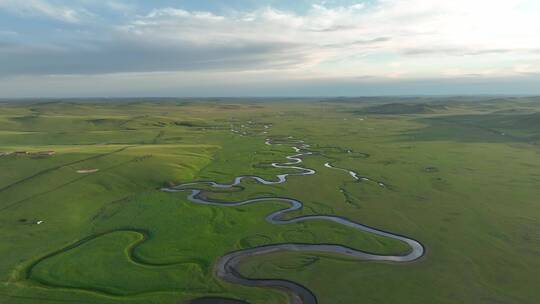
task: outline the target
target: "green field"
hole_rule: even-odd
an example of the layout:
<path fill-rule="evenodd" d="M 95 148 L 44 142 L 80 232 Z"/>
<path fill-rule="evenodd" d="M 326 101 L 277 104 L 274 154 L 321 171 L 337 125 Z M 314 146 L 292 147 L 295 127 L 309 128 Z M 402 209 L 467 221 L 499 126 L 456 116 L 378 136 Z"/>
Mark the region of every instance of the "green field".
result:
<path fill-rule="evenodd" d="M 540 98 L 524 97 L 509 98 L 463 97 L 459 98 L 386 98 L 287 100 L 181 100 L 5 102 L 0 105 L 0 303 L 97 303 L 101 304 L 184 303 L 206 297 L 235 299 L 254 304 L 288 303 L 287 293 L 275 289 L 248 287 L 224 282 L 213 274 L 216 261 L 228 252 L 265 245 L 287 243 L 336 244 L 379 254 L 405 254 L 409 248 L 402 242 L 322 221 L 277 225 L 265 221 L 265 215 L 285 207 L 284 203 L 274 202 L 236 207 L 206 206 L 188 202 L 185 193 L 165 193 L 159 189 L 192 181 L 216 181 L 229 184 L 238 175 L 256 175 L 268 179 L 293 170 L 272 168 L 269 163 L 282 162 L 293 153 L 290 145 L 265 145 L 265 138 L 282 139 L 292 137 L 305 140 L 315 154 L 304 158 L 303 166 L 317 170 L 316 175 L 291 177 L 282 185 L 264 185 L 247 180 L 234 189 L 205 193 L 210 199 L 233 202 L 259 197 L 290 197 L 304 202 L 304 208 L 291 216 L 323 214 L 341 216 L 360 223 L 419 240 L 427 248 L 424 258 L 408 263 L 361 261 L 330 254 L 278 252 L 249 259 L 240 266 L 241 274 L 249 278 L 286 279 L 310 288 L 320 303 L 336 304 L 377 303 L 540 303 L 537 275 L 540 263 Z M 348 173 L 323 166 L 328 162 L 382 183 L 355 181 Z"/>

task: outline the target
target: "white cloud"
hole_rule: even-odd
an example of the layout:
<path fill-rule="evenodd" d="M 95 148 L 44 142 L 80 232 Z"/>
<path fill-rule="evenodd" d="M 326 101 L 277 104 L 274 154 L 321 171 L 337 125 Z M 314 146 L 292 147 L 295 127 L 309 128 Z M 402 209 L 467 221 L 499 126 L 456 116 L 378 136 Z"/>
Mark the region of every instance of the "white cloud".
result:
<path fill-rule="evenodd" d="M 91 32 L 84 41 L 78 33 L 71 36 L 76 40 L 52 45 L 61 49 L 61 53 L 41 46 L 33 52 L 36 56 L 5 59 L 10 68 L 4 68 L 4 73 L 21 74 L 98 74 L 102 73 L 213 70 L 236 72 L 265 71 L 270 74 L 278 70 L 282 78 L 358 77 L 363 76 L 413 78 L 453 77 L 473 74 L 495 76 L 504 76 L 535 72 L 540 69 L 528 63 L 540 60 L 540 39 L 536 39 L 540 31 L 540 7 L 535 0 L 509 0 L 503 1 L 481 0 L 380 0 L 373 5 L 362 3 L 338 7 L 314 5 L 303 15 L 266 6 L 252 11 L 230 11 L 223 13 L 204 11 L 190 11 L 176 7 L 156 8 L 140 15 L 135 14 L 128 2 L 116 1 L 97 4 L 89 0 L 72 1 L 78 5 L 52 5 L 53 0 L 0 0 L 0 8 L 24 15 L 41 15 L 66 22 L 81 22 L 89 13 L 80 7 L 108 7 L 113 10 L 128 10 L 130 14 L 101 27 L 99 32 Z M 18 48 L 10 45 L 10 50 L 25 49 L 24 45 Z M 91 40 L 92 33 L 98 38 Z"/>
<path fill-rule="evenodd" d="M 106 7 L 114 11 L 120 11 L 118 12 L 128 13 L 132 12 L 136 10 L 136 8 L 135 4 L 122 1 L 106 1 L 104 4 Z"/>
<path fill-rule="evenodd" d="M 40 16 L 68 23 L 78 23 L 90 14 L 89 12 L 83 9 L 76 9 L 65 6 L 55 5 L 43 0 L 0 0 L 0 10 L 8 11 L 23 16 Z"/>
<path fill-rule="evenodd" d="M 19 33 L 15 31 L 5 30 L 0 30 L 0 37 L 15 37 L 19 35 Z"/>
<path fill-rule="evenodd" d="M 309 66 L 336 61 L 347 61 L 359 68 L 368 60 L 382 60 L 370 58 L 379 55 L 390 55 L 403 57 L 416 56 L 416 62 L 426 57 L 437 57 L 440 62 L 431 68 L 443 65 L 441 73 L 446 69 L 441 58 L 447 58 L 450 64 L 464 61 L 459 58 L 464 56 L 471 57 L 495 54 L 502 56 L 528 56 L 540 50 L 540 41 L 537 37 L 540 30 L 539 10 L 527 10 L 522 7 L 532 1 L 520 0 L 492 1 L 484 0 L 449 0 L 381 0 L 374 6 L 359 4 L 349 6 L 329 8 L 322 5 L 314 5 L 304 16 L 268 7 L 249 12 L 237 12 L 227 15 L 218 15 L 207 12 L 193 12 L 172 8 L 157 9 L 144 16 L 139 17 L 120 29 L 127 35 L 134 35 L 157 42 L 204 45 L 208 47 L 219 45 L 244 45 L 266 43 L 286 44 L 302 46 L 303 59 L 308 59 L 303 66 Z M 291 52 L 298 52 L 298 48 L 291 48 Z"/>

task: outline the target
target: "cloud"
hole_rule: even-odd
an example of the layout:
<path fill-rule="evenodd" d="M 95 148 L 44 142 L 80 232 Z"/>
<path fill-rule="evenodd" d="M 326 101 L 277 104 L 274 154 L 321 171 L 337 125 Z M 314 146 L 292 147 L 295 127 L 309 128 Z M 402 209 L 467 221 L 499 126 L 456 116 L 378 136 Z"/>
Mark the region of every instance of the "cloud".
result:
<path fill-rule="evenodd" d="M 385 77 L 444 77 L 448 71 L 463 71 L 463 75 L 493 73 L 513 73 L 515 65 L 539 57 L 540 41 L 537 36 L 540 31 L 539 9 L 522 9 L 534 0 L 509 0 L 503 1 L 469 0 L 381 0 L 371 4 L 357 4 L 342 6 L 313 5 L 303 14 L 277 9 L 269 6 L 249 11 L 228 11 L 224 13 L 213 11 L 192 11 L 176 7 L 155 8 L 135 15 L 133 6 L 124 1 L 110 1 L 97 5 L 101 8 L 131 13 L 127 17 L 75 29 L 63 28 L 64 36 L 58 39 L 52 34 L 48 41 L 36 45 L 30 36 L 0 47 L 0 75 L 56 75 L 126 73 L 176 71 L 282 71 L 282 77 L 305 75 L 357 77 L 363 75 Z M 0 9 L 24 16 L 42 16 L 67 23 L 79 23 L 96 13 L 85 8 L 85 1 L 57 2 L 38 0 L 0 0 Z M 399 61 L 399 65 L 390 64 Z"/>
<path fill-rule="evenodd" d="M 55 5 L 43 0 L 0 0 L 0 10 L 7 11 L 25 17 L 33 17 L 38 16 L 68 23 L 78 23 L 91 14 L 83 9 L 77 9 L 66 6 Z"/>
<path fill-rule="evenodd" d="M 361 46 L 376 45 L 381 43 L 390 41 L 393 38 L 387 37 L 380 37 L 376 38 L 363 40 L 358 40 L 350 42 L 344 43 L 339 43 L 324 45 L 327 47 L 331 47 L 342 48 L 346 46 Z"/>
<path fill-rule="evenodd" d="M 4 45 L 0 43 L 0 76 L 19 75 L 39 75 L 102 74 L 126 72 L 186 71 L 203 70 L 227 70 L 232 71 L 246 69 L 277 69 L 290 68 L 304 62 L 303 54 L 300 50 L 292 52 L 298 46 L 291 44 L 281 44 L 253 43 L 245 45 L 224 45 L 208 48 L 204 46 L 188 44 L 156 44 L 127 37 L 118 36 L 116 39 L 105 42 L 100 42 L 99 48 L 86 48 L 82 47 L 75 49 L 47 46 L 35 46 L 31 48 L 20 44 L 9 43 Z"/>
<path fill-rule="evenodd" d="M 249 12 L 237 12 L 227 15 L 218 15 L 208 12 L 192 12 L 171 8 L 158 9 L 121 27 L 127 33 L 157 42 L 178 43 L 216 48 L 226 45 L 274 44 L 281 45 L 295 45 L 290 50 L 290 55 L 305 63 L 293 66 L 320 71 L 321 64 L 327 71 L 336 61 L 354 67 L 359 74 L 378 73 L 375 65 L 379 66 L 383 57 L 416 56 L 415 62 L 403 67 L 406 71 L 393 71 L 387 75 L 408 74 L 417 71 L 441 75 L 447 67 L 456 64 L 469 64 L 460 58 L 464 56 L 473 57 L 488 55 L 508 57 L 492 64 L 499 65 L 510 58 L 533 54 L 540 48 L 540 40 L 535 38 L 540 30 L 540 23 L 535 10 L 528 11 L 521 8 L 529 1 L 517 0 L 499 1 L 477 0 L 473 2 L 464 0 L 446 1 L 420 0 L 383 0 L 372 6 L 362 5 L 331 7 L 316 5 L 302 15 L 267 7 Z M 429 66 L 423 63 L 425 56 L 438 57 L 438 62 L 430 62 Z M 334 71 L 345 73 L 351 72 L 349 67 L 343 69 L 334 65 Z M 310 53 L 300 56 L 299 49 Z M 279 53 L 288 51 L 284 47 Z"/>
<path fill-rule="evenodd" d="M 137 9 L 135 4 L 122 1 L 106 1 L 100 5 L 104 5 L 108 8 L 114 11 L 120 11 L 118 12 L 128 13 L 133 12 Z"/>
<path fill-rule="evenodd" d="M 15 31 L 1 30 L 0 31 L 0 38 L 5 37 L 14 37 L 19 35 L 19 33 Z"/>
<path fill-rule="evenodd" d="M 407 49 L 403 50 L 403 54 L 407 55 L 420 56 L 428 55 L 445 56 L 466 56 L 489 55 L 499 54 L 520 53 L 531 53 L 533 54 L 539 51 L 536 49 L 516 49 L 512 48 L 502 49 L 473 49 L 465 47 L 461 48 L 440 48 L 418 49 Z"/>

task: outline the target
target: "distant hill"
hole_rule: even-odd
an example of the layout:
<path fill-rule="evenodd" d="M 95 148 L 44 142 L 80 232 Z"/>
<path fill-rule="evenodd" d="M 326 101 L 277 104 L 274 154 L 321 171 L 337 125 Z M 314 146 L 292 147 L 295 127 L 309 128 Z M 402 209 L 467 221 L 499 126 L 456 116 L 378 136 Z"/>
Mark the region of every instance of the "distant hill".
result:
<path fill-rule="evenodd" d="M 487 126 L 494 127 L 514 129 L 522 129 L 527 130 L 536 131 L 540 130 L 540 112 L 533 113 L 529 113 L 525 114 L 521 113 L 517 114 L 499 115 L 486 115 L 486 119 L 479 121 Z"/>
<path fill-rule="evenodd" d="M 532 127 L 540 129 L 540 112 L 538 112 L 525 116 L 521 121 L 520 119 L 520 123 L 524 126 Z"/>
<path fill-rule="evenodd" d="M 446 108 L 444 105 L 437 105 L 422 103 L 391 103 L 387 104 L 371 106 L 355 111 L 355 113 L 360 114 L 378 114 L 385 115 L 408 114 L 426 114 L 435 112 L 437 110 L 442 110 Z"/>

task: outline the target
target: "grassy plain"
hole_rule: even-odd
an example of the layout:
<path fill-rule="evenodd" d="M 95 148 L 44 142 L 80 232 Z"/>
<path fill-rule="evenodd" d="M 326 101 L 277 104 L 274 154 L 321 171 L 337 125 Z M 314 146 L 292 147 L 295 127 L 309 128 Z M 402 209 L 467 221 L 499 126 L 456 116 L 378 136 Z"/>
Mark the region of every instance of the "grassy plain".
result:
<path fill-rule="evenodd" d="M 215 261 L 227 252 L 267 244 L 289 242 L 341 244 L 383 254 L 394 254 L 408 250 L 399 242 L 353 231 L 341 226 L 322 222 L 277 226 L 263 220 L 267 213 L 285 207 L 280 202 L 231 208 L 194 205 L 181 193 L 171 194 L 158 191 L 163 186 L 198 180 L 232 181 L 235 176 L 254 174 L 270 179 L 285 170 L 269 168 L 269 163 L 282 160 L 293 151 L 290 147 L 264 145 L 265 137 L 294 137 L 306 140 L 317 154 L 305 158 L 304 165 L 318 171 L 315 176 L 291 177 L 286 184 L 265 186 L 246 181 L 239 189 L 209 194 L 214 199 L 233 201 L 262 196 L 282 196 L 300 199 L 306 207 L 292 216 L 307 214 L 337 214 L 365 224 L 418 239 L 427 247 L 427 254 L 420 261 L 404 264 L 361 262 L 330 255 L 279 253 L 254 258 L 242 265 L 241 273 L 254 278 L 276 278 L 292 280 L 310 288 L 322 303 L 539 303 L 540 297 L 535 281 L 540 264 L 540 128 L 540 102 L 535 98 L 402 100 L 394 99 L 261 101 L 233 100 L 206 102 L 175 101 L 145 102 L 91 102 L 7 103 L 0 106 L 0 152 L 24 152 L 55 151 L 54 155 L 37 157 L 33 154 L 0 156 L 0 293 L 1 303 L 182 303 L 205 296 L 233 298 L 252 303 L 286 303 L 286 295 L 273 290 L 237 286 L 220 281 L 211 274 Z M 346 172 L 325 168 L 326 161 L 389 185 L 385 189 L 374 183 L 354 181 Z"/>

